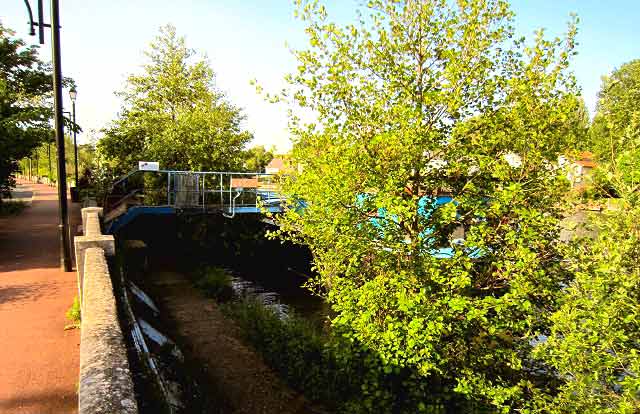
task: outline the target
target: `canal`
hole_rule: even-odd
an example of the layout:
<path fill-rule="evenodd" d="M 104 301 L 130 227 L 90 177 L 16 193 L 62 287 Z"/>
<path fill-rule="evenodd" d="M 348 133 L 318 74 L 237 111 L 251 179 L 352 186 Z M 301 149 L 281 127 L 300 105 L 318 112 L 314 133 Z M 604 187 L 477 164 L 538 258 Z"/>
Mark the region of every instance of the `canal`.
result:
<path fill-rule="evenodd" d="M 311 257 L 307 249 L 265 238 L 269 226 L 256 218 L 247 217 L 231 220 L 208 216 L 192 217 L 172 219 L 164 217 L 143 217 L 118 236 L 120 240 L 142 240 L 146 246 L 143 259 L 128 269 L 126 282 L 137 321 L 159 372 L 156 381 L 168 396 L 170 413 L 202 412 L 248 413 L 277 412 L 285 413 L 316 412 L 315 408 L 296 392 L 292 390 L 263 362 L 262 357 L 243 341 L 242 333 L 218 308 L 214 302 L 195 287 L 198 273 L 203 268 L 224 269 L 230 276 L 235 301 L 249 297 L 275 309 L 283 317 L 294 313 L 318 324 L 325 324 L 328 312 L 323 300 L 302 287 L 310 273 Z M 149 406 L 146 412 L 160 412 L 157 406 Z M 154 382 L 151 374 L 145 381 Z"/>

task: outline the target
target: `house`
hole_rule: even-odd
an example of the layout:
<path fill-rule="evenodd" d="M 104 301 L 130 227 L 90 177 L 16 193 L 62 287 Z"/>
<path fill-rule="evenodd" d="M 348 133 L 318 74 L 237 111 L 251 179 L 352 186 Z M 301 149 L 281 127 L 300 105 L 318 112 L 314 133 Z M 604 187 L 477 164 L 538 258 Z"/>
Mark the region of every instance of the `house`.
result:
<path fill-rule="evenodd" d="M 580 153 L 577 160 L 570 162 L 567 176 L 572 185 L 573 188 L 580 190 L 584 189 L 590 182 L 593 172 L 593 170 L 597 165 L 591 152 L 585 151 Z"/>
<path fill-rule="evenodd" d="M 235 189 L 246 188 L 254 189 L 259 187 L 258 178 L 254 177 L 245 178 L 243 177 L 232 177 L 230 186 Z"/>
<path fill-rule="evenodd" d="M 276 174 L 281 171 L 284 167 L 284 159 L 281 157 L 274 157 L 265 168 L 265 172 L 268 174 Z"/>

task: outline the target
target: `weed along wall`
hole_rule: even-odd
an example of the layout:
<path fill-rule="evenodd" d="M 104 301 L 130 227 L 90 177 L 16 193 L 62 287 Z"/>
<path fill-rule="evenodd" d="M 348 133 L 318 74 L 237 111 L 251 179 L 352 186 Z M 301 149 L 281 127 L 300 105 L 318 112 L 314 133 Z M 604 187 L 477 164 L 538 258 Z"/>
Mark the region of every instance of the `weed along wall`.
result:
<path fill-rule="evenodd" d="M 106 257 L 115 255 L 115 245 L 113 236 L 102 234 L 100 223 L 102 209 L 95 207 L 82 208 L 83 236 L 75 237 L 74 241 L 76 256 L 78 283 L 78 295 L 81 305 L 81 317 L 80 370 L 78 396 L 79 403 L 78 414 L 116 413 L 129 414 L 139 413 L 123 335 L 118 318 L 115 295 Z"/>

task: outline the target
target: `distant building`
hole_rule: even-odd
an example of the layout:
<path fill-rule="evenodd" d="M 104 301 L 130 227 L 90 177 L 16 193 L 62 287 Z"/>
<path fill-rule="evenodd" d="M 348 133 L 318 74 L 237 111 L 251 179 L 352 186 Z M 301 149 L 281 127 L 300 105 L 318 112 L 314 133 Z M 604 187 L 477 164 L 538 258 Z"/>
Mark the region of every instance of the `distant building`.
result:
<path fill-rule="evenodd" d="M 593 171 L 597 164 L 594 160 L 594 156 L 591 152 L 585 151 L 580 153 L 578 159 L 570 162 L 569 167 L 568 178 L 575 189 L 582 189 L 590 183 Z"/>
<path fill-rule="evenodd" d="M 231 188 L 257 188 L 259 187 L 259 183 L 257 178 L 253 177 L 249 178 L 237 177 L 232 177 L 231 180 Z"/>
<path fill-rule="evenodd" d="M 281 171 L 284 167 L 284 159 L 281 157 L 274 157 L 265 168 L 265 172 L 268 174 L 276 174 Z"/>

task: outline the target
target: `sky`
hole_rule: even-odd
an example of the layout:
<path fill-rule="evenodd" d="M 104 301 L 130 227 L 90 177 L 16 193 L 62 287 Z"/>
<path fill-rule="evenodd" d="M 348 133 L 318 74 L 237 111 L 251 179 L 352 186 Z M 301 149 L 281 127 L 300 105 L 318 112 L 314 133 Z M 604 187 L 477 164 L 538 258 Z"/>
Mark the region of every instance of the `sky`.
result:
<path fill-rule="evenodd" d="M 123 88 L 127 75 L 139 71 L 144 61 L 143 52 L 162 26 L 171 22 L 176 28 L 178 33 L 186 37 L 187 45 L 208 58 L 216 74 L 216 86 L 227 94 L 230 101 L 242 108 L 246 117 L 245 128 L 254 134 L 252 145 L 274 146 L 281 152 L 289 149 L 286 109 L 266 102 L 249 83 L 254 78 L 268 90 L 276 91 L 284 86 L 283 75 L 295 71 L 296 63 L 288 47 L 300 48 L 306 45 L 303 24 L 294 18 L 292 0 L 108 0 L 61 0 L 62 75 L 74 78 L 79 94 L 76 103 L 77 121 L 85 131 L 77 137 L 81 143 L 100 137 L 99 131 L 117 116 L 121 103 L 113 93 Z M 512 0 L 512 7 L 516 14 L 516 31 L 530 37 L 537 28 L 545 28 L 550 36 L 563 35 L 571 12 L 579 15 L 578 54 L 572 67 L 588 107 L 593 115 L 602 77 L 624 63 L 640 57 L 640 0 Z M 37 37 L 29 37 L 28 16 L 24 0 L 2 0 L 0 22 L 12 29 L 29 44 L 37 44 Z M 358 0 L 325 0 L 329 16 L 341 22 L 351 22 Z M 41 58 L 50 60 L 50 36 L 47 32 L 46 43 L 41 49 Z M 49 21 L 48 4 L 45 0 L 45 22 Z M 65 93 L 65 110 L 71 107 L 67 93 Z M 37 0 L 29 0 L 33 9 L 37 9 Z"/>

